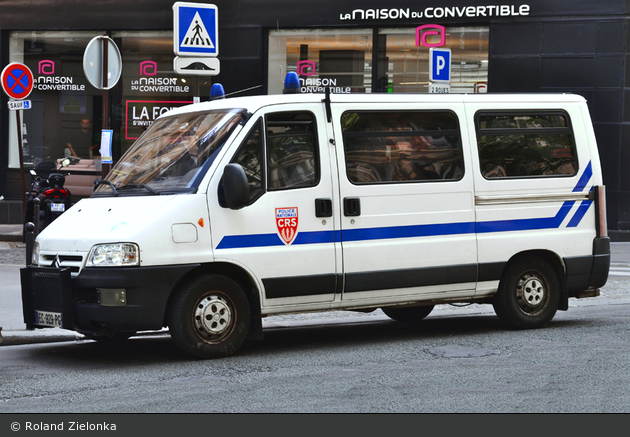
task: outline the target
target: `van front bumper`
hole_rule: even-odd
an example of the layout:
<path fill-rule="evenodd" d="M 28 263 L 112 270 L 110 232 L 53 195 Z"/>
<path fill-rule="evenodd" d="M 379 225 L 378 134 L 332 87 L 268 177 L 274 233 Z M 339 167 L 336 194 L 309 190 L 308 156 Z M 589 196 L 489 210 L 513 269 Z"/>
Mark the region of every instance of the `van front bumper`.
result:
<path fill-rule="evenodd" d="M 48 320 L 45 325 L 38 316 L 42 314 L 62 315 L 55 323 L 59 323 L 61 328 L 86 333 L 105 333 L 130 332 L 161 329 L 164 325 L 166 307 L 170 295 L 175 286 L 184 276 L 199 265 L 190 265 L 143 267 L 108 268 L 84 268 L 78 276 L 72 278 L 68 268 L 58 268 L 29 266 L 21 269 L 22 300 L 24 321 L 28 329 L 52 327 Z M 100 301 L 100 290 L 125 290 L 125 300 L 116 306 L 105 306 Z"/>

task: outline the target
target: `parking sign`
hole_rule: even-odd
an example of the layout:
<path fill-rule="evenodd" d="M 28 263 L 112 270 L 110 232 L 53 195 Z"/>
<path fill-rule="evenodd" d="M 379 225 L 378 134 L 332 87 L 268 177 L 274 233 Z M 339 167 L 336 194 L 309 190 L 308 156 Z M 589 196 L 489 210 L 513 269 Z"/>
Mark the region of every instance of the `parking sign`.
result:
<path fill-rule="evenodd" d="M 442 82 L 450 82 L 451 64 L 451 49 L 446 49 L 430 48 L 430 56 L 429 65 L 430 73 L 429 77 L 431 81 Z"/>

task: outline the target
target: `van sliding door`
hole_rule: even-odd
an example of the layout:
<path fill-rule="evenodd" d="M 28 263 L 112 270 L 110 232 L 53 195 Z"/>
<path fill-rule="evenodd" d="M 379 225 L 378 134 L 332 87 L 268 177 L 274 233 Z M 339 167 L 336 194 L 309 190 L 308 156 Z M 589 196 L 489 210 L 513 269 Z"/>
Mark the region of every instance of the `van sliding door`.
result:
<path fill-rule="evenodd" d="M 419 108 L 417 104 L 380 104 L 371 105 L 333 104 L 337 158 L 340 166 L 341 232 L 344 272 L 343 301 L 386 303 L 473 295 L 477 277 L 477 251 L 476 247 L 473 186 L 469 150 L 464 143 L 461 124 L 465 123 L 463 106 L 439 104 Z"/>

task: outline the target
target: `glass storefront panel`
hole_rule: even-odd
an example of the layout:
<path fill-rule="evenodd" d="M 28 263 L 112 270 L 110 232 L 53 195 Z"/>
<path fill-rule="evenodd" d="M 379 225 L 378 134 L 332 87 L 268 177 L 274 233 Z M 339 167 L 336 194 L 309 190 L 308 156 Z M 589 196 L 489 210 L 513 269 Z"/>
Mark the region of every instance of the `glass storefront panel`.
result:
<path fill-rule="evenodd" d="M 87 159 L 92 151 L 88 150 L 99 142 L 99 136 L 100 128 L 102 108 L 102 93 L 91 86 L 84 75 L 82 61 L 85 48 L 91 39 L 98 34 L 91 32 L 14 32 L 10 39 L 10 61 L 23 63 L 29 67 L 34 76 L 34 89 L 28 98 L 32 103 L 32 109 L 22 111 L 23 159 L 25 167 L 35 166 L 41 161 L 53 161 L 66 155 L 75 149 Z M 18 169 L 19 161 L 15 112 L 11 111 L 9 123 L 10 128 L 9 167 Z"/>
<path fill-rule="evenodd" d="M 268 94 L 282 94 L 286 73 L 290 71 L 297 72 L 300 79 L 302 93 L 322 92 L 327 86 L 334 93 L 372 92 L 372 29 L 359 29 L 355 30 L 284 30 L 270 31 L 269 40 Z"/>
<path fill-rule="evenodd" d="M 120 48 L 123 64 L 122 76 L 113 96 L 112 128 L 115 133 L 113 151 L 114 159 L 121 156 L 133 143 L 154 121 L 158 116 L 173 108 L 193 103 L 193 96 L 208 96 L 212 84 L 210 76 L 181 76 L 173 71 L 173 37 L 170 31 L 154 31 L 146 32 L 127 31 L 112 33 L 112 37 Z"/>
<path fill-rule="evenodd" d="M 380 92 L 425 93 L 429 92 L 429 62 L 430 48 L 417 43 L 416 27 L 409 29 L 383 29 L 379 31 L 379 40 L 378 77 L 376 91 Z M 439 32 L 430 28 L 426 30 L 435 33 L 426 35 L 426 42 L 439 48 L 451 50 L 451 70 L 450 93 L 470 93 L 485 92 L 487 88 L 489 32 L 489 27 L 446 27 L 443 42 Z M 424 30 L 420 32 L 420 40 L 422 40 Z"/>
<path fill-rule="evenodd" d="M 99 160 L 100 136 L 103 125 L 103 92 L 90 85 L 83 71 L 83 58 L 86 46 L 96 36 L 106 32 L 67 32 L 43 31 L 39 32 L 13 32 L 10 39 L 10 61 L 24 63 L 33 72 L 35 87 L 28 99 L 32 101 L 32 109 L 21 112 L 23 125 L 23 159 L 25 168 L 34 167 L 42 161 L 52 162 L 67 156 Z M 114 130 L 113 145 L 113 159 L 119 158 L 156 118 L 167 110 L 193 102 L 193 96 L 208 96 L 212 82 L 209 76 L 180 76 L 173 72 L 173 43 L 171 31 L 130 32 L 115 32 L 110 35 L 120 49 L 123 63 L 121 80 L 109 93 L 109 127 Z M 19 160 L 15 112 L 11 111 L 9 123 L 9 168 L 19 168 Z"/>
<path fill-rule="evenodd" d="M 428 45 L 451 50 L 451 70 L 450 93 L 477 93 L 487 91 L 489 27 L 446 27 L 442 35 L 429 27 L 418 32 L 416 27 L 404 29 L 379 29 L 377 41 L 373 41 L 371 29 L 344 30 L 285 30 L 269 31 L 269 67 L 268 86 L 269 94 L 282 94 L 285 75 L 289 71 L 296 71 L 300 79 L 302 92 L 323 92 L 324 87 L 330 87 L 332 92 L 372 92 L 429 93 L 429 69 L 430 47 L 417 43 L 424 38 Z M 372 45 L 377 44 L 377 59 L 372 59 Z M 376 83 L 372 84 L 372 69 L 376 69 Z"/>

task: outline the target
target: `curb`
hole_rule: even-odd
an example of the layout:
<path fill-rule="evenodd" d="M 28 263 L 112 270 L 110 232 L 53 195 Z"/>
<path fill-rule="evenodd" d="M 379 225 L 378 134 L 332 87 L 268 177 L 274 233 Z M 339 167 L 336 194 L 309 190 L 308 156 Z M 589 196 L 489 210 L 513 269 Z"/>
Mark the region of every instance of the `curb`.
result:
<path fill-rule="evenodd" d="M 49 334 L 43 334 L 41 329 L 31 330 L 10 331 L 6 332 L 4 337 L 2 334 L 2 329 L 0 326 L 0 347 L 5 346 L 12 346 L 36 344 L 67 342 L 76 341 L 76 342 L 87 341 L 94 341 L 82 335 L 71 331 L 61 333 Z M 133 337 L 146 337 L 163 335 L 168 334 L 168 331 L 163 330 L 159 331 L 149 331 L 136 333 Z"/>

